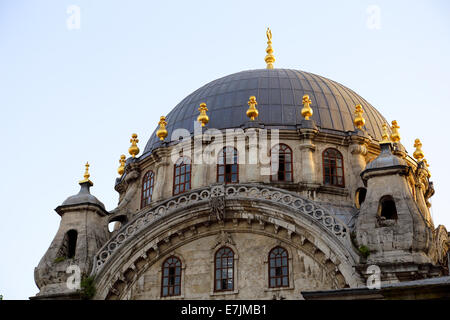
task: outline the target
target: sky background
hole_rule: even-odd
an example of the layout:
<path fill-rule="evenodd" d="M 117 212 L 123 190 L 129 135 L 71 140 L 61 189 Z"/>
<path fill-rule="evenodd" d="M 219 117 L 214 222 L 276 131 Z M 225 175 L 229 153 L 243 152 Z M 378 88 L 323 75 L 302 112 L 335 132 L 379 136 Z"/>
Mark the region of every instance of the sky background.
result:
<path fill-rule="evenodd" d="M 166 114 L 183 98 L 206 83 L 223 76 L 248 69 L 265 68 L 266 27 L 272 28 L 275 67 L 298 69 L 328 77 L 352 89 L 371 103 L 389 120 L 398 120 L 403 145 L 412 155 L 414 139 L 420 138 L 429 163 L 436 192 L 432 199 L 432 216 L 436 225 L 443 224 L 450 230 L 450 171 L 448 167 L 449 152 L 450 50 L 450 1 L 237 1 L 127 1 L 73 0 L 38 1 L 0 0 L 0 138 L 2 171 L 0 189 L 0 293 L 7 299 L 27 299 L 37 293 L 33 272 L 57 232 L 60 218 L 54 209 L 69 196 L 78 192 L 86 160 L 91 164 L 92 192 L 111 210 L 117 205 L 118 195 L 113 189 L 121 154 L 127 154 L 131 133 L 138 133 L 141 152 L 157 125 L 160 115 Z M 67 10 L 73 4 L 80 8 L 80 29 L 69 29 L 67 22 L 71 15 Z M 372 4 L 380 13 L 378 22 L 371 9 Z"/>

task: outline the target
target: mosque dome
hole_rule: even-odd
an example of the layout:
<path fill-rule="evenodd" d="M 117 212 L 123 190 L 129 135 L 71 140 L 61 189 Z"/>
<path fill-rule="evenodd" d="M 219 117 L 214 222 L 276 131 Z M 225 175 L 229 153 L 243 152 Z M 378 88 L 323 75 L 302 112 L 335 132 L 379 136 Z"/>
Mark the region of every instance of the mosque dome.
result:
<path fill-rule="evenodd" d="M 200 103 L 206 103 L 208 110 L 209 121 L 208 128 L 223 129 L 245 127 L 248 120 L 245 113 L 248 107 L 247 102 L 250 96 L 255 96 L 258 103 L 259 116 L 257 120 L 267 129 L 296 129 L 300 124 L 303 118 L 301 112 L 303 95 L 308 94 L 312 102 L 311 106 L 314 111 L 312 118 L 322 132 L 328 132 L 344 136 L 356 129 L 353 123 L 355 106 L 360 103 L 364 111 L 364 117 L 366 121 L 364 130 L 376 140 L 382 140 L 382 124 L 386 122 L 385 118 L 366 100 L 350 89 L 330 79 L 307 72 L 290 69 L 255 69 L 236 73 L 215 80 L 201 87 L 186 97 L 166 116 L 168 136 L 169 140 L 173 131 L 179 128 L 187 129 L 192 134 L 194 130 L 194 124 L 199 114 L 198 110 Z M 144 154 L 150 152 L 161 144 L 154 131 L 145 148 Z"/>

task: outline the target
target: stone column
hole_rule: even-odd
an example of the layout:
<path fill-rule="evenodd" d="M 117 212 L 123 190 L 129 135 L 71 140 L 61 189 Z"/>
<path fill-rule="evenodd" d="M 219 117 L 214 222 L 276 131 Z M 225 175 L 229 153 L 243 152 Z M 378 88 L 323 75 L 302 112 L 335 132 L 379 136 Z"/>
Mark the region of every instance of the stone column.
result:
<path fill-rule="evenodd" d="M 318 130 L 313 120 L 302 120 L 301 126 L 298 130 L 299 135 L 301 140 L 300 144 L 301 160 L 300 183 L 300 185 L 303 185 L 307 190 L 316 189 L 320 184 L 316 175 L 316 167 L 314 159 L 314 154 L 316 147 L 313 142 L 314 138 L 318 133 Z"/>

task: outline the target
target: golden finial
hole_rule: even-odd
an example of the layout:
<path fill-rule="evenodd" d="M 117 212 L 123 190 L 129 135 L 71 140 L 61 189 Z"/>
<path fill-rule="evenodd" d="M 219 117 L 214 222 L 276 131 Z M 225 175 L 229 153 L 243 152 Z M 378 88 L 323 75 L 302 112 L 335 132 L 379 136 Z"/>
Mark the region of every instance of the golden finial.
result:
<path fill-rule="evenodd" d="M 118 173 L 121 177 L 124 173 L 125 169 L 126 157 L 125 155 L 121 155 L 119 162 L 120 163 L 120 167 L 118 169 Z"/>
<path fill-rule="evenodd" d="M 428 168 L 429 168 L 430 165 L 429 165 L 427 160 L 425 159 L 424 159 L 421 161 L 425 164 L 425 168 L 427 169 L 428 174 L 428 178 L 432 177 L 431 176 L 431 174 Z"/>
<path fill-rule="evenodd" d="M 414 147 L 416 148 L 416 149 L 413 154 L 413 156 L 416 160 L 420 162 L 424 158 L 424 154 L 421 148 L 422 148 L 422 144 L 420 140 L 419 139 L 415 139 Z"/>
<path fill-rule="evenodd" d="M 161 116 L 160 119 L 159 124 L 159 128 L 156 133 L 157 137 L 159 137 L 161 141 L 165 139 L 167 137 L 168 133 L 166 129 L 167 122 L 165 120 L 165 116 Z"/>
<path fill-rule="evenodd" d="M 267 54 L 265 58 L 265 62 L 267 63 L 267 69 L 272 69 L 274 68 L 273 63 L 275 62 L 275 58 L 273 54 L 272 43 L 272 34 L 270 28 L 267 28 L 266 34 L 268 41 L 267 40 L 268 47 L 267 45 L 266 52 Z"/>
<path fill-rule="evenodd" d="M 309 116 L 310 118 L 313 114 L 313 110 L 310 106 L 312 102 L 308 95 L 305 94 L 302 99 L 302 101 L 303 107 L 301 111 L 301 115 L 306 119 L 304 120 L 309 120 Z"/>
<path fill-rule="evenodd" d="M 354 115 L 355 115 L 354 124 L 359 130 L 363 130 L 362 129 L 365 124 L 365 120 L 363 116 L 364 111 L 363 110 L 361 105 L 359 104 L 355 106 L 355 110 Z"/>
<path fill-rule="evenodd" d="M 399 133 L 398 130 L 400 128 L 396 120 L 395 120 L 393 121 L 392 122 L 391 131 L 392 131 L 391 135 L 390 139 L 391 137 L 392 142 L 396 143 L 400 141 L 401 138 Z"/>
<path fill-rule="evenodd" d="M 197 119 L 197 121 L 201 123 L 202 127 L 209 122 L 209 118 L 206 113 L 206 111 L 208 111 L 206 104 L 207 103 L 201 103 L 199 108 L 198 109 L 200 113 L 200 114 Z"/>
<path fill-rule="evenodd" d="M 246 115 L 253 121 L 257 116 L 258 118 L 259 113 L 256 107 L 258 104 L 255 96 L 250 96 L 248 103 L 249 107 L 249 108 L 246 113 Z"/>
<path fill-rule="evenodd" d="M 89 172 L 89 168 L 90 166 L 88 162 L 87 161 L 85 165 L 84 180 L 79 181 L 80 184 L 88 182 L 92 187 L 93 183 L 89 180 L 90 175 Z"/>
<path fill-rule="evenodd" d="M 383 130 L 382 141 L 381 140 L 380 144 L 391 143 L 388 131 L 388 125 L 385 123 L 384 122 L 382 126 Z"/>
<path fill-rule="evenodd" d="M 140 151 L 137 145 L 137 143 L 140 141 L 137 139 L 138 135 L 134 133 L 133 132 L 132 137 L 130 140 L 131 145 L 128 151 L 129 151 L 130 155 L 132 155 L 132 156 L 134 159 L 136 155 L 139 154 L 139 150 Z"/>

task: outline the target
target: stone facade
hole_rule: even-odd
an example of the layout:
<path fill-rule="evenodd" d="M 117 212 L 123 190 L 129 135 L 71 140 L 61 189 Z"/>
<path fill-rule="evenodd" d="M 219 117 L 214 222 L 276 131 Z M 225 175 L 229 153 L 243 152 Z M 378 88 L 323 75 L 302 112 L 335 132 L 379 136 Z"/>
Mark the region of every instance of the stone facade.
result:
<path fill-rule="evenodd" d="M 262 124 L 237 129 L 232 139 L 222 143 L 217 138 L 223 131 L 209 131 L 217 137 L 213 142 L 205 128 L 201 141 L 195 136 L 188 139 L 167 142 L 140 157 L 127 159 L 124 175 L 116 180 L 115 190 L 119 193 L 119 204 L 114 210 L 106 211 L 102 203 L 89 193 L 89 186 L 83 185 L 79 194 L 70 198 L 57 208 L 62 220 L 57 235 L 35 271 L 35 279 L 40 291 L 34 299 L 78 297 L 77 291 L 68 289 L 66 283 L 70 273 L 65 273 L 69 265 L 78 265 L 83 275 L 93 277 L 96 290 L 95 299 L 303 299 L 302 292 L 365 287 L 368 276 L 367 267 L 371 265 L 380 266 L 382 283 L 392 283 L 448 275 L 448 250 L 450 245 L 447 231 L 444 226 L 434 227 L 429 210 L 429 198 L 435 193 L 426 164 L 409 157 L 401 143 L 381 143 L 360 129 L 345 133 L 323 130 L 312 120 L 303 120 L 296 130 L 267 130 L 269 141 L 261 140 Z M 262 155 L 269 161 L 271 149 L 275 143 L 283 143 L 292 150 L 293 180 L 286 182 L 271 181 L 270 162 L 251 163 L 255 154 Z M 234 251 L 234 289 L 228 292 L 214 292 L 214 254 L 223 245 Z M 239 179 L 236 183 L 222 184 L 217 182 L 217 162 L 205 163 L 205 154 L 215 160 L 224 146 L 236 147 L 239 159 Z M 276 246 L 284 247 L 289 257 L 289 286 L 269 289 L 268 253 Z M 172 297 L 161 297 L 162 264 L 170 256 L 176 256 L 181 262 L 181 293 Z M 343 186 L 331 185 L 324 180 L 323 153 L 330 148 L 342 154 Z M 173 196 L 174 163 L 179 155 L 188 156 L 192 161 L 189 191 Z M 142 208 L 143 176 L 151 170 L 154 174 L 151 204 Z M 68 233 L 71 229 L 77 232 L 74 257 L 67 255 Z M 108 231 L 109 223 L 117 223 L 113 232 Z"/>

